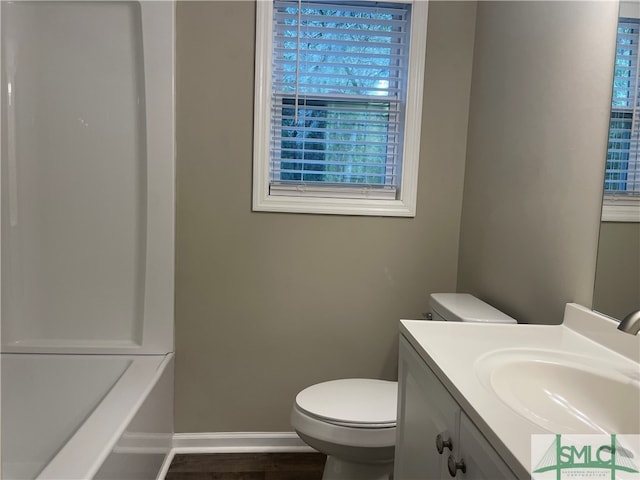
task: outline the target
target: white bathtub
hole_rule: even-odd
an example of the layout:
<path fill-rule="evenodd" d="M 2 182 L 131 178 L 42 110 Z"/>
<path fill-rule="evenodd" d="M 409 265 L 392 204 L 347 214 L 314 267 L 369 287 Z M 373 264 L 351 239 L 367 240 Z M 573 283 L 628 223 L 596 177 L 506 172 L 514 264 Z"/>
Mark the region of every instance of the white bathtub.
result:
<path fill-rule="evenodd" d="M 118 480 L 157 478 L 171 450 L 173 406 L 173 354 L 128 356 L 115 355 L 2 354 L 1 368 L 2 448 L 2 480 L 34 479 L 67 480 L 103 479 Z"/>

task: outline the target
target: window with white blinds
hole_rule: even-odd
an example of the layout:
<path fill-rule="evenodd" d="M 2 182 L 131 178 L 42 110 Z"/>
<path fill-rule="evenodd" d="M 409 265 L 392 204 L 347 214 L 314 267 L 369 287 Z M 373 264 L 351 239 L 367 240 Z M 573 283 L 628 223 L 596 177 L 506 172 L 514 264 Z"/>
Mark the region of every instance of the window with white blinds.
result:
<path fill-rule="evenodd" d="M 256 142 L 258 150 L 254 150 L 254 210 L 280 210 L 285 203 L 284 211 L 308 211 L 322 213 L 413 215 L 415 211 L 415 184 L 416 180 L 422 81 L 426 32 L 426 7 L 411 1 L 402 2 L 286 0 L 258 1 L 256 77 Z M 423 19 L 414 21 L 416 7 Z M 408 125 L 408 119 L 416 120 L 418 124 Z"/>
<path fill-rule="evenodd" d="M 638 48 L 640 37 L 640 19 L 619 19 L 614 72 L 611 117 L 609 143 L 605 181 L 605 193 L 640 195 L 640 88 L 638 62 Z"/>
<path fill-rule="evenodd" d="M 605 197 L 603 215 L 605 220 L 640 221 L 640 138 L 640 87 L 638 61 L 640 34 L 640 19 L 620 18 L 618 24 L 610 122 L 609 138 L 606 165 L 604 191 Z M 611 206 L 623 215 L 606 215 L 612 211 Z"/>

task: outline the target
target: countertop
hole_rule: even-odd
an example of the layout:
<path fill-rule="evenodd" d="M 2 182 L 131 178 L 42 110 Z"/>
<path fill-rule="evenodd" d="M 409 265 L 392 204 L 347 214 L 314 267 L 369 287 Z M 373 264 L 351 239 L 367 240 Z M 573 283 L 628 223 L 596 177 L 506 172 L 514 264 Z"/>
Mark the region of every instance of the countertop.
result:
<path fill-rule="evenodd" d="M 577 358 L 583 356 L 593 362 L 613 363 L 627 369 L 638 370 L 638 357 L 640 353 L 640 338 L 616 330 L 617 325 L 614 321 L 575 304 L 568 304 L 563 325 L 499 324 L 481 324 L 416 320 L 401 320 L 400 331 L 434 372 L 469 417 L 482 432 L 498 453 L 519 478 L 531 478 L 531 434 L 588 433 L 594 432 L 556 432 L 545 429 L 516 412 L 505 403 L 482 381 L 478 371 L 478 361 L 495 351 L 507 349 L 525 349 L 529 351 L 557 351 L 569 353 Z"/>

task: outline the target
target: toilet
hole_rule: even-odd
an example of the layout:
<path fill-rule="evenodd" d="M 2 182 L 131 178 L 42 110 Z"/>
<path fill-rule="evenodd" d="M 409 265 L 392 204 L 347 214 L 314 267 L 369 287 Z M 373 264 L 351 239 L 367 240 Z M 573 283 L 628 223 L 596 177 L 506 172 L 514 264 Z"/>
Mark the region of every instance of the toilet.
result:
<path fill-rule="evenodd" d="M 323 480 L 388 480 L 392 477 L 396 435 L 397 395 L 397 382 L 373 379 L 352 378 L 328 381 L 307 387 L 297 395 L 291 414 L 291 424 L 301 439 L 314 449 L 327 455 L 323 476 Z M 469 294 L 449 293 L 438 293 L 430 295 L 431 320 L 442 321 L 460 321 L 465 322 L 517 324 L 516 320 Z"/>

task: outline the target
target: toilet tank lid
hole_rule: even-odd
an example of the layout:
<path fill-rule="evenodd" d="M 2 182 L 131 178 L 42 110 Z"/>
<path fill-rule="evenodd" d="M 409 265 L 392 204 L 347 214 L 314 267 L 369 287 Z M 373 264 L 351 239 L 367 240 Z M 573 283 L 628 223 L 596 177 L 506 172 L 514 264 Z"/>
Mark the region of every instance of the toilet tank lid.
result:
<path fill-rule="evenodd" d="M 430 306 L 437 314 L 446 320 L 453 321 L 488 323 L 517 323 L 516 320 L 470 294 L 462 293 L 435 293 L 430 295 Z"/>

